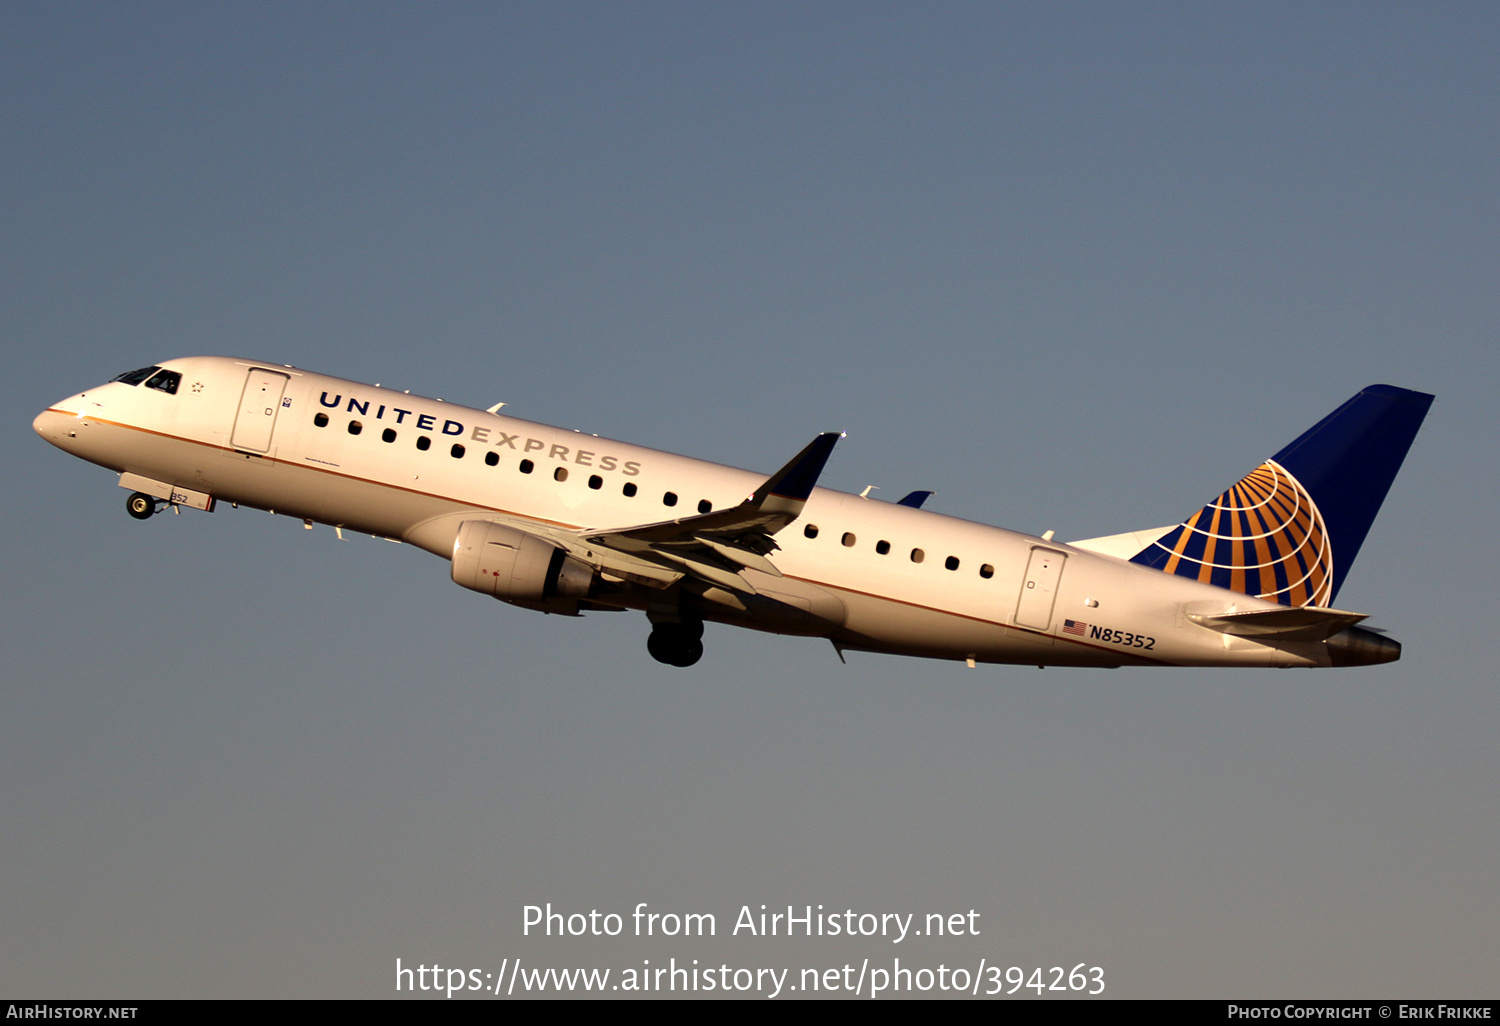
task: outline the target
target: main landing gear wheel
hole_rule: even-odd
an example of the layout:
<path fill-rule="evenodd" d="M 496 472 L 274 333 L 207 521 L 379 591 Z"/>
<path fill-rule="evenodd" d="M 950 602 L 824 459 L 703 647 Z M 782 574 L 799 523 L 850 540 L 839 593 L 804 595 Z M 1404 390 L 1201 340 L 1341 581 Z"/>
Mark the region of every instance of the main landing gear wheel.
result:
<path fill-rule="evenodd" d="M 126 507 L 128 514 L 138 520 L 147 520 L 157 512 L 157 504 L 155 498 L 142 492 L 134 492 L 127 498 Z"/>
<path fill-rule="evenodd" d="M 659 662 L 679 667 L 688 667 L 699 661 L 704 651 L 701 639 L 702 625 L 659 623 L 654 625 L 647 643 L 648 651 Z"/>

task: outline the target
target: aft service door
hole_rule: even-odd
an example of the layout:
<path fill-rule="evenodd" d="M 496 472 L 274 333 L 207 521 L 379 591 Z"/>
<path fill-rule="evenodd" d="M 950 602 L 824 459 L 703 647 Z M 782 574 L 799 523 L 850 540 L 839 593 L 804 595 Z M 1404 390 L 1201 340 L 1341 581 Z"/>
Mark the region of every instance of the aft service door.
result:
<path fill-rule="evenodd" d="M 1057 589 L 1066 556 L 1057 551 L 1033 547 L 1019 598 L 1016 614 L 1016 621 L 1018 625 L 1044 630 L 1050 626 Z"/>
<path fill-rule="evenodd" d="M 232 436 L 233 448 L 262 453 L 269 451 L 277 413 L 281 405 L 285 388 L 289 380 L 288 375 L 262 368 L 252 368 L 248 372 Z"/>

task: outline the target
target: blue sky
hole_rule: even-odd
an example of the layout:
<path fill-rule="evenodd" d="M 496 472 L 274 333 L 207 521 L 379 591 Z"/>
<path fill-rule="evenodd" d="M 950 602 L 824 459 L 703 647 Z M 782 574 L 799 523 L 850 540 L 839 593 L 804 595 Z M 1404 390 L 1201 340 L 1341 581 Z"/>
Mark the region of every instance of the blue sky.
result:
<path fill-rule="evenodd" d="M 14 496 L 0 631 L 0 990 L 36 996 L 392 996 L 396 963 L 634 966 L 671 957 L 815 969 L 900 955 L 914 964 L 1103 965 L 1110 996 L 1494 996 L 1497 978 L 1497 701 L 1485 627 L 1493 602 L 1494 446 L 1500 16 L 1484 5 L 1310 4 L 838 4 L 10 5 L 0 8 L 0 328 L 12 369 L 1 388 Z M 1340 597 L 1406 645 L 1399 664 L 1325 673 L 979 668 L 853 654 L 843 666 L 825 643 L 709 628 L 705 661 L 685 672 L 651 662 L 636 613 L 561 622 L 463 593 L 429 555 L 242 509 L 133 522 L 110 475 L 46 447 L 29 428 L 45 405 L 132 367 L 199 352 L 243 355 L 340 374 L 769 472 L 820 430 L 847 430 L 824 481 L 845 490 L 933 488 L 938 511 L 1070 539 L 1163 524 L 1185 515 L 1372 380 L 1434 392 L 1438 400 Z M 521 936 L 525 904 L 715 912 L 726 927 L 742 904 L 981 914 L 982 934 L 914 948 L 849 939 L 549 940 Z"/>

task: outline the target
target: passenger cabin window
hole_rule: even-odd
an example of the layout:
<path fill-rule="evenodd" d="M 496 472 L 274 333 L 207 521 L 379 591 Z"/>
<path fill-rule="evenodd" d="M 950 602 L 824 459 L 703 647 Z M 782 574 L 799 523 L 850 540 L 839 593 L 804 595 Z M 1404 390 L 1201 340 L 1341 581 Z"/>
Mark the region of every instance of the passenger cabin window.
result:
<path fill-rule="evenodd" d="M 856 543 L 856 537 L 853 533 L 847 532 L 842 535 L 841 543 L 846 547 L 853 547 Z"/>
<path fill-rule="evenodd" d="M 911 550 L 910 558 L 913 563 L 922 563 L 925 557 L 925 554 L 921 548 L 915 548 Z"/>
<path fill-rule="evenodd" d="M 431 445 L 431 439 L 427 436 L 419 436 L 416 441 L 416 447 L 418 450 L 425 451 L 429 449 Z"/>
<path fill-rule="evenodd" d="M 396 441 L 397 433 L 393 428 L 385 428 L 382 433 L 382 440 L 386 443 L 392 443 Z"/>
<path fill-rule="evenodd" d="M 162 370 L 146 381 L 146 387 L 155 389 L 166 393 L 175 395 L 181 382 L 181 373 L 174 371 Z"/>
<path fill-rule="evenodd" d="M 809 524 L 804 527 L 804 536 L 809 539 L 815 539 L 818 535 L 819 530 L 817 526 L 812 524 Z"/>
<path fill-rule="evenodd" d="M 884 555 L 889 553 L 891 549 L 891 545 L 889 541 L 885 540 L 879 540 L 876 545 L 875 548 L 878 554 Z"/>
<path fill-rule="evenodd" d="M 521 473 L 526 474 L 531 474 L 534 468 L 533 460 L 523 459 L 519 464 L 518 468 Z"/>
<path fill-rule="evenodd" d="M 663 504 L 670 507 L 675 506 L 678 500 L 676 493 L 668 491 L 663 495 Z"/>
<path fill-rule="evenodd" d="M 992 565 L 988 564 L 984 564 L 979 568 L 979 573 L 982 578 L 988 579 L 993 577 L 994 573 L 994 569 Z"/>
<path fill-rule="evenodd" d="M 492 451 L 485 454 L 485 464 L 491 467 L 497 466 L 500 460 L 498 453 Z"/>
<path fill-rule="evenodd" d="M 320 428 L 326 427 L 329 422 L 329 418 L 325 413 L 319 412 L 314 416 L 314 425 Z"/>
<path fill-rule="evenodd" d="M 945 561 L 945 566 L 948 571 L 955 571 L 960 567 L 960 562 L 958 558 L 950 555 Z"/>
<path fill-rule="evenodd" d="M 554 479 L 559 482 L 563 482 L 567 480 L 568 476 L 568 472 L 567 468 L 559 466 L 554 470 Z"/>
<path fill-rule="evenodd" d="M 603 480 L 599 475 L 591 475 L 588 481 L 589 488 L 595 490 L 602 488 Z"/>
<path fill-rule="evenodd" d="M 465 454 L 465 446 L 456 443 L 451 446 L 450 453 L 453 458 L 458 459 L 462 458 Z"/>
<path fill-rule="evenodd" d="M 711 512 L 712 506 L 709 500 L 704 499 L 699 501 L 697 508 L 700 514 L 705 514 Z"/>
<path fill-rule="evenodd" d="M 638 491 L 637 485 L 633 482 L 628 482 L 623 485 L 622 493 L 627 497 L 634 497 Z"/>
<path fill-rule="evenodd" d="M 359 435 L 362 430 L 362 425 L 360 421 L 354 420 L 349 422 L 347 429 L 349 434 L 354 435 Z"/>

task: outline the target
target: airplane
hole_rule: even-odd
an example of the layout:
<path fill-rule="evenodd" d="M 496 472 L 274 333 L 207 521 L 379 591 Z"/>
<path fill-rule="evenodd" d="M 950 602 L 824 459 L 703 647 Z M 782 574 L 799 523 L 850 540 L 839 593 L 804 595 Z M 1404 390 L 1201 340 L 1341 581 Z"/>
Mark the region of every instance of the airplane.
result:
<path fill-rule="evenodd" d="M 455 584 L 526 609 L 563 615 L 635 609 L 649 620 L 648 652 L 659 662 L 683 668 L 699 662 L 706 621 L 831 641 L 841 661 L 849 650 L 981 663 L 1082 666 L 1356 666 L 1395 661 L 1402 646 L 1333 603 L 1434 397 L 1389 385 L 1370 385 L 1207 504 L 1174 525 L 1064 543 L 923 510 L 926 491 L 893 503 L 816 486 L 840 433 L 821 433 L 771 476 L 505 416 L 502 403 L 483 411 L 283 365 L 223 357 L 196 357 L 148 365 L 54 404 L 33 421 L 43 440 L 118 474 L 129 514 L 144 521 L 168 507 L 213 511 L 222 501 L 408 544 L 448 559 Z"/>

